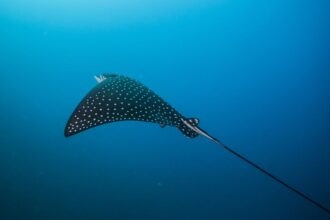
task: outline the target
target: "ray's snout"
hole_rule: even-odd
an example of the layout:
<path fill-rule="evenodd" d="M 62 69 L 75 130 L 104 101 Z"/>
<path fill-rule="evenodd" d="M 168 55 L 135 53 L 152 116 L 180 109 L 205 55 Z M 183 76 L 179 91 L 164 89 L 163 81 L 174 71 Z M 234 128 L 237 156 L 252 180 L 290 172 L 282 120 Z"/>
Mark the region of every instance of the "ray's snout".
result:
<path fill-rule="evenodd" d="M 94 77 L 97 82 L 100 83 L 109 78 L 113 78 L 118 76 L 117 74 L 111 73 L 105 73 L 97 76 L 96 74 Z"/>

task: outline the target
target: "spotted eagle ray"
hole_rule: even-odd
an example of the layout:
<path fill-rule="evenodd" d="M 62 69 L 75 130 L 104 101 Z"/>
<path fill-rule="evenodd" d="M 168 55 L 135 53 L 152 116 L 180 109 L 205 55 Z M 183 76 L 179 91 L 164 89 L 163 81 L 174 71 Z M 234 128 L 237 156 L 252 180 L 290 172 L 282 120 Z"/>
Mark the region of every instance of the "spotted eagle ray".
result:
<path fill-rule="evenodd" d="M 330 210 L 318 202 L 312 199 L 305 194 L 283 181 L 266 170 L 222 143 L 217 139 L 209 134 L 198 126 L 199 122 L 198 118 L 189 118 L 185 117 L 154 92 L 139 82 L 126 76 L 114 74 L 103 74 L 94 77 L 98 83 L 85 97 L 76 108 L 69 119 L 65 128 L 64 134 L 66 138 L 91 128 L 108 123 L 130 120 L 155 123 L 160 125 L 160 127 L 170 126 L 178 128 L 186 137 L 194 138 L 200 135 L 206 137 L 219 145 L 231 153 L 244 161 L 295 193 L 330 214 Z"/>

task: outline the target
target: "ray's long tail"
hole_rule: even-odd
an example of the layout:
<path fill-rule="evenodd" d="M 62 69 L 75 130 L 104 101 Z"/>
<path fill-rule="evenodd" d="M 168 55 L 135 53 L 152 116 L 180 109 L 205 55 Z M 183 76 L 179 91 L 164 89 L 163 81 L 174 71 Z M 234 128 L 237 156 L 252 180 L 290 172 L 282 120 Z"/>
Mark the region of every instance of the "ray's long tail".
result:
<path fill-rule="evenodd" d="M 311 198 L 304 193 L 291 186 L 279 178 L 269 172 L 255 163 L 243 156 L 227 146 L 222 143 L 222 142 L 208 134 L 207 132 L 196 126 L 197 131 L 202 135 L 213 141 L 222 147 L 227 151 L 241 159 L 252 166 L 268 176 L 288 189 L 292 191 L 319 208 L 330 214 L 330 210 L 326 207 L 320 203 Z"/>

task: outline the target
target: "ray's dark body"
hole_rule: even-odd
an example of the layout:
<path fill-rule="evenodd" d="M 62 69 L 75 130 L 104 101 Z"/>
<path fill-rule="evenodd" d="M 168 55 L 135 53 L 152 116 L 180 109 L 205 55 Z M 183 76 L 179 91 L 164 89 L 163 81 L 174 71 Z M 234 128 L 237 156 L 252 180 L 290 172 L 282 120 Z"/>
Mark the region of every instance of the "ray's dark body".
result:
<path fill-rule="evenodd" d="M 68 121 L 64 133 L 66 137 L 68 137 L 94 127 L 104 124 L 118 121 L 131 120 L 156 123 L 162 127 L 167 126 L 172 126 L 176 127 L 185 135 L 192 138 L 198 136 L 196 132 L 192 130 L 183 123 L 181 119 L 187 119 L 160 97 L 151 90 L 139 82 L 128 77 L 114 74 L 103 74 L 107 78 L 97 85 L 87 94 L 74 111 Z M 197 125 L 197 121 L 191 120 L 192 124 Z"/>

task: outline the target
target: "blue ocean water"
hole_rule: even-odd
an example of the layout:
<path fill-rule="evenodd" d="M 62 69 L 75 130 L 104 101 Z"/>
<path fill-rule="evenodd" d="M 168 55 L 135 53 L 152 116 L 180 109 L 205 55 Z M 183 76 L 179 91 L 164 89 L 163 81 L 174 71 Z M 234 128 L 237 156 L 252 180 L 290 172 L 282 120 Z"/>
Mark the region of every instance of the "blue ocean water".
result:
<path fill-rule="evenodd" d="M 187 117 L 199 117 L 201 127 L 234 149 L 324 205 L 330 208 L 330 28 L 329 1 L 284 1 L 236 0 L 152 1 L 70 0 L 45 1 L 1 0 L 0 5 L 0 108 L 0 220 L 112 219 L 117 220 L 140 219 L 189 220 L 202 219 L 329 219 L 329 215 L 204 138 L 188 139 L 175 128 L 161 128 L 157 125 L 137 122 L 121 122 L 98 127 L 66 139 L 63 134 L 66 121 L 80 100 L 96 83 L 92 76 L 105 72 L 116 72 L 139 80 L 156 92 Z"/>

